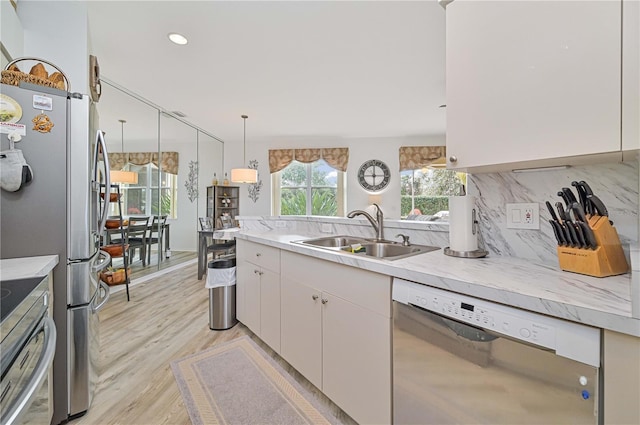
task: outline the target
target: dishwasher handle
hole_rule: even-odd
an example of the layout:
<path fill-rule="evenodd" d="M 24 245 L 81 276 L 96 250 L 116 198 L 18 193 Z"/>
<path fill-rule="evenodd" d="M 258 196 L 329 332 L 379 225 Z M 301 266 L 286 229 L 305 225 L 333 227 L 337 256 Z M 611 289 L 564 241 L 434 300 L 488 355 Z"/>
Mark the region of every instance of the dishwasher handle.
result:
<path fill-rule="evenodd" d="M 48 376 L 48 372 L 54 358 L 56 343 L 56 332 L 54 320 L 50 317 L 46 317 L 42 321 L 36 333 L 44 331 L 44 348 L 34 370 L 25 387 L 18 395 L 15 401 L 3 412 L 0 422 L 5 425 L 12 425 L 24 413 L 40 386 Z"/>
<path fill-rule="evenodd" d="M 409 303 L 408 306 L 416 310 L 419 310 L 420 313 L 428 315 L 432 320 L 438 322 L 452 330 L 454 332 L 459 336 L 470 341 L 477 342 L 491 342 L 499 337 L 480 328 L 470 325 L 442 316 L 435 312 L 428 310 L 416 305 Z"/>

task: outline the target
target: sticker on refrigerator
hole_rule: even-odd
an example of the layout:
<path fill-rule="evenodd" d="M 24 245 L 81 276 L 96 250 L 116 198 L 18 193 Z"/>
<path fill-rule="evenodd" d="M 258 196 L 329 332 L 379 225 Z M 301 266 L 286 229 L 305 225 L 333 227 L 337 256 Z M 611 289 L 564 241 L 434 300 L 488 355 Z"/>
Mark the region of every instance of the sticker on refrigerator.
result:
<path fill-rule="evenodd" d="M 40 95 L 33 95 L 33 108 L 35 109 L 51 111 L 53 110 L 53 100 L 51 97 Z"/>
<path fill-rule="evenodd" d="M 21 119 L 22 115 L 22 109 L 18 102 L 14 99 L 4 94 L 0 94 L 0 122 L 5 123 L 16 123 Z"/>
<path fill-rule="evenodd" d="M 2 122 L 0 122 L 0 134 L 9 134 L 16 133 L 22 136 L 26 136 L 26 125 L 22 124 Z"/>

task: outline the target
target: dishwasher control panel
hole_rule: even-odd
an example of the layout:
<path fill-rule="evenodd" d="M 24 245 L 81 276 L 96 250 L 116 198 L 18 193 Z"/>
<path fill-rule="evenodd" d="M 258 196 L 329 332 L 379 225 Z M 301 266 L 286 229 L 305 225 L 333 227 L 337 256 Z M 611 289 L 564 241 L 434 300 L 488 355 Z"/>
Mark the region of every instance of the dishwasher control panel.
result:
<path fill-rule="evenodd" d="M 516 339 L 551 349 L 555 349 L 556 332 L 554 327 L 547 324 L 539 323 L 528 318 L 518 317 L 494 307 L 485 305 L 480 300 L 470 300 L 434 292 L 425 287 L 426 289 L 418 288 L 409 290 L 409 303 L 452 319 L 498 333 Z"/>
<path fill-rule="evenodd" d="M 547 315 L 454 292 L 394 277 L 393 284 L 393 301 L 408 305 L 412 305 L 450 319 L 514 339 L 551 350 L 557 354 L 596 367 L 600 367 L 600 357 L 601 337 L 599 329 L 579 323 Z M 519 295 L 513 294 L 514 299 L 518 299 Z"/>

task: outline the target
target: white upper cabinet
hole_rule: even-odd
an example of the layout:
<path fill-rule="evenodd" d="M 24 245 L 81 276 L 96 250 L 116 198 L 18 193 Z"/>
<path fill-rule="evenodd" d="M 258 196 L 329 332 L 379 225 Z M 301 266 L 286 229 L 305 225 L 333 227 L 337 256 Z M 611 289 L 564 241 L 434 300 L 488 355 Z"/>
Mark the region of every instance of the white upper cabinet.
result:
<path fill-rule="evenodd" d="M 497 1 L 457 0 L 447 5 L 446 13 L 447 121 L 447 153 L 449 167 L 479 171 L 504 169 L 504 164 L 540 166 L 559 164 L 557 158 L 607 153 L 621 154 L 621 97 L 622 7 L 621 0 L 588 1 Z"/>
<path fill-rule="evenodd" d="M 640 0 L 623 0 L 623 30 L 622 53 L 622 143 L 623 150 L 640 150 Z"/>

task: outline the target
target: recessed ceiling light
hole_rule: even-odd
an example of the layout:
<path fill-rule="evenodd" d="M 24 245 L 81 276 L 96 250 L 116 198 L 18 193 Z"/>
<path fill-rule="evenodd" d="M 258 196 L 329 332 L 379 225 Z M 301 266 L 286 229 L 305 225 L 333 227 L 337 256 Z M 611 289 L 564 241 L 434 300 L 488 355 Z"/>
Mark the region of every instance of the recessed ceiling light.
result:
<path fill-rule="evenodd" d="M 180 45 L 184 45 L 188 43 L 188 42 L 187 38 L 182 35 L 178 33 L 170 33 L 169 32 L 168 37 L 173 43 Z"/>

